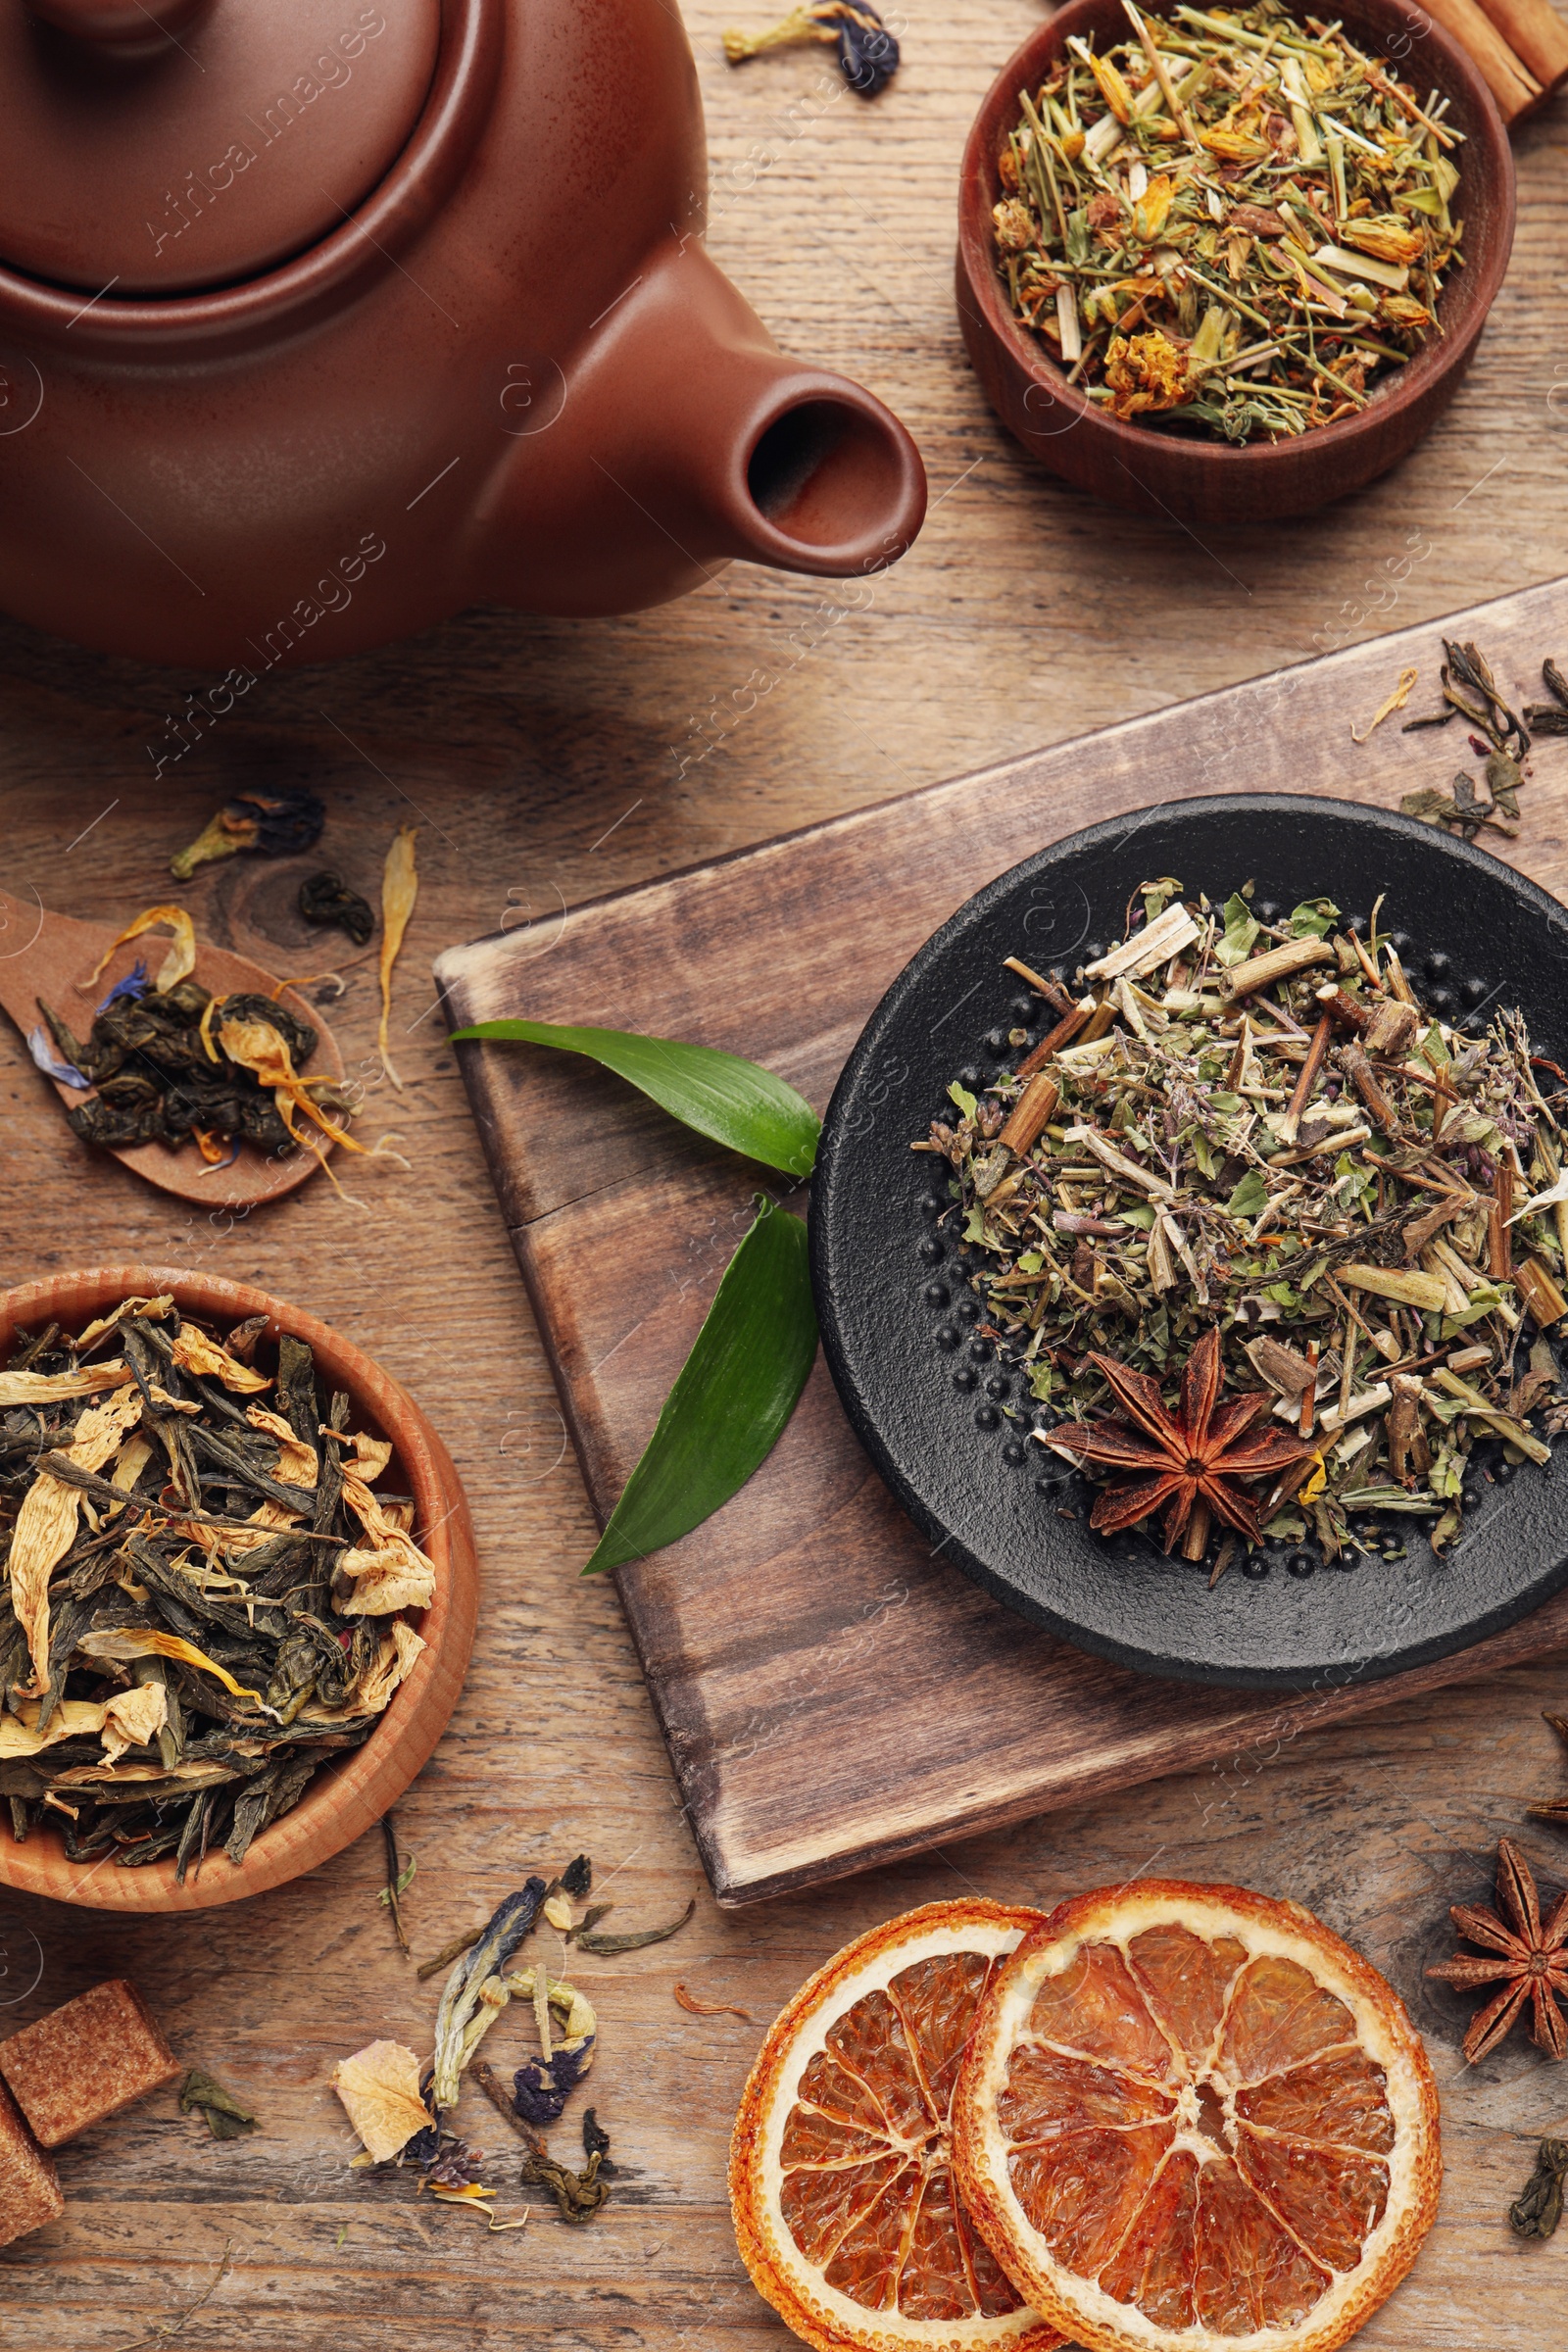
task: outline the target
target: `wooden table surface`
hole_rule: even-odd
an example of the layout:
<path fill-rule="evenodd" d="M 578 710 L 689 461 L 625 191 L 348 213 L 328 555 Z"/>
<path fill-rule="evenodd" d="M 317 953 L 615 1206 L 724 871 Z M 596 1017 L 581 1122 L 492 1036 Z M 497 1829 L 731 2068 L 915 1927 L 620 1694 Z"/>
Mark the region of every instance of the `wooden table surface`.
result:
<path fill-rule="evenodd" d="M 421 1957 L 526 1877 L 588 1850 L 625 1928 L 664 1919 L 696 1893 L 695 1921 L 669 1945 L 577 1968 L 602 2020 L 592 2096 L 621 2168 L 612 2204 L 584 2231 L 538 2211 L 525 2231 L 486 2237 L 469 2216 L 415 2202 L 413 2180 L 351 2172 L 352 2139 L 326 2082 L 334 2058 L 384 2033 L 427 2047 L 437 1986 L 417 1984 L 379 1904 L 381 1842 L 370 1838 L 307 1882 L 174 1930 L 0 1897 L 0 2022 L 22 2024 L 112 1972 L 140 1983 L 181 2055 L 225 2079 L 262 2119 L 253 2137 L 219 2145 L 166 2094 L 65 2152 L 66 2220 L 0 2252 L 3 2352 L 117 2352 L 172 2341 L 184 2352 L 468 2352 L 515 2344 L 760 2349 L 785 2340 L 735 2257 L 721 2184 L 728 2123 L 760 2028 L 803 1976 L 853 1933 L 905 1906 L 967 1886 L 1038 1902 L 1139 1871 L 1237 1880 L 1305 1901 L 1392 1974 L 1427 2034 L 1444 2086 L 1447 2178 L 1439 2225 L 1412 2278 L 1360 2339 L 1393 2352 L 1531 2352 L 1558 2338 L 1568 2241 L 1527 2248 L 1502 2224 L 1541 2134 L 1568 2113 L 1568 2083 L 1523 2040 L 1466 2073 L 1456 2051 L 1465 2010 L 1422 1985 L 1421 1966 L 1448 1948 L 1446 1902 L 1484 1892 L 1494 1839 L 1566 1776 L 1540 1708 L 1564 1703 L 1568 1662 L 1548 1661 L 827 1889 L 720 1917 L 702 1881 L 612 1590 L 575 1581 L 595 1535 L 433 1000 L 427 966 L 441 947 L 863 803 L 1556 573 L 1568 561 L 1561 116 L 1520 132 L 1521 213 L 1512 272 L 1467 387 L 1428 445 L 1346 511 L 1208 540 L 1090 508 L 1023 461 L 986 413 L 964 363 L 950 292 L 955 185 L 964 126 L 993 74 L 1037 19 L 1026 0 L 910 0 L 904 75 L 876 109 L 862 108 L 811 50 L 727 72 L 717 37 L 743 0 L 705 0 L 689 13 L 710 114 L 713 247 L 786 346 L 859 374 L 907 418 L 930 466 L 934 511 L 915 552 L 851 611 L 818 585 L 737 568 L 674 609 L 613 622 L 547 624 L 485 612 L 351 666 L 271 678 L 153 789 L 150 753 L 196 679 L 85 657 L 14 626 L 0 627 L 4 885 L 84 917 L 122 918 L 171 892 L 166 860 L 234 784 L 296 776 L 331 801 L 322 856 L 370 896 L 393 825 L 416 820 L 423 887 L 399 977 L 393 1031 L 405 1093 L 375 1082 L 372 966 L 360 966 L 330 1015 L 370 1088 L 365 1131 L 396 1133 L 413 1170 L 343 1165 L 347 1202 L 321 1182 L 240 1224 L 178 1206 L 75 1147 L 14 1038 L 0 1040 L 5 1154 L 0 1279 L 127 1253 L 207 1265 L 298 1298 L 378 1355 L 437 1419 L 466 1479 L 481 1538 L 486 1605 L 472 1671 L 451 1732 L 398 1818 L 418 1869 L 405 1907 Z M 290 909 L 300 869 L 239 859 L 184 893 L 206 934 L 298 973 L 324 960 Z M 472 2092 L 462 2115 L 516 2209 L 514 2145 Z M 1549 1877 L 1568 1868 L 1554 1832 L 1530 1824 L 1524 1840 Z M 758 2020 L 684 2014 L 674 1983 Z M 569 2160 L 579 2100 L 552 2141 Z M 524 2054 L 503 2024 L 497 2061 Z"/>

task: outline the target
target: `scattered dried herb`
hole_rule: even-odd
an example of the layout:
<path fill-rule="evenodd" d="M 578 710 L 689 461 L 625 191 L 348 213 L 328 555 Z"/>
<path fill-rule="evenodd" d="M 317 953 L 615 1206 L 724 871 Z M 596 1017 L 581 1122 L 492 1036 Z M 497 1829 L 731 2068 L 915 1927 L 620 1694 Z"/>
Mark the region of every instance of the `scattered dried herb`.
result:
<path fill-rule="evenodd" d="M 1237 442 L 1291 437 L 1367 407 L 1370 386 L 1408 361 L 1435 332 L 1443 279 L 1462 259 L 1463 224 L 1448 210 L 1459 181 L 1445 98 L 1424 109 L 1388 62 L 1360 50 L 1337 24 L 1290 14 L 1274 0 L 1220 14 L 1178 4 L 1166 20 L 1122 3 L 1135 37 L 1102 53 L 1075 34 L 1036 92 L 1019 91 L 1019 119 L 998 158 L 1003 194 L 992 215 L 997 267 L 1015 314 L 1092 400 L 1117 416 Z"/>
<path fill-rule="evenodd" d="M 985 1311 L 972 1336 L 1004 1381 L 1021 1374 L 1038 1407 L 1034 1437 L 1075 1461 L 1144 1481 L 1100 1496 L 1093 1523 L 1106 1531 L 1166 1511 L 1165 1541 L 1200 1558 L 1210 1534 L 1198 1502 L 1247 1543 L 1316 1538 L 1328 1559 L 1381 1541 L 1409 1514 L 1430 1521 L 1434 1548 L 1452 1543 L 1491 1470 L 1545 1461 L 1567 1408 L 1549 1333 L 1567 1312 L 1568 1203 L 1559 1110 L 1519 1013 L 1502 1009 L 1474 1034 L 1418 1002 L 1396 939 L 1344 924 L 1338 907 L 1318 897 L 1285 912 L 1241 891 L 1217 905 L 1166 877 L 1136 894 L 1123 943 L 1077 970 L 1076 991 L 1008 959 L 1047 1001 L 1048 1036 L 988 1088 L 973 1071 L 949 1087 L 953 1107 L 914 1148 L 946 1160 L 968 1284 Z M 1227 1447 L 1267 1412 L 1281 1450 L 1241 1473 L 1257 1494 L 1227 1487 L 1228 1512 L 1200 1482 L 1216 1433 Z M 1211 1413 L 1201 1446 L 1176 1428 L 1182 1382 Z M 1109 1405 L 1141 1433 L 1093 1422 Z"/>
<path fill-rule="evenodd" d="M 563 2221 L 573 2226 L 586 2225 L 609 2200 L 612 2192 L 610 2180 L 603 2176 L 603 2158 L 597 2151 L 589 2155 L 583 2173 L 575 2174 L 550 2157 L 541 2141 L 524 2159 L 521 2170 L 522 2183 L 543 2186 L 553 2198 Z"/>
<path fill-rule="evenodd" d="M 1554 2233 L 1562 2214 L 1565 2182 L 1568 2179 L 1568 2141 L 1549 2138 L 1541 2141 L 1535 2173 L 1518 2199 L 1509 2208 L 1509 2222 L 1516 2233 L 1526 2238 L 1546 2239 Z"/>
<path fill-rule="evenodd" d="M 696 1899 L 692 1898 L 681 1915 L 664 1926 L 644 1931 L 615 1934 L 601 1934 L 585 1929 L 576 1930 L 573 1938 L 581 1949 L 595 1956 L 613 1956 L 652 1946 L 671 1937 L 687 1925 L 696 1912 Z"/>
<path fill-rule="evenodd" d="M 374 932 L 375 917 L 367 900 L 347 887 L 336 872 L 328 869 L 307 878 L 300 886 L 297 903 L 303 919 L 314 926 L 341 928 L 359 948 L 368 945 Z"/>
<path fill-rule="evenodd" d="M 589 2107 L 584 2112 L 581 2129 L 581 2134 L 585 2157 L 599 2156 L 601 2174 L 609 2179 L 614 2176 L 615 2168 L 610 2160 L 611 2141 L 609 2133 L 599 2125 L 595 2108 Z"/>
<path fill-rule="evenodd" d="M 401 1866 L 397 1846 L 394 1815 L 389 1811 L 381 1820 L 386 1858 L 386 1882 L 378 1898 L 390 1911 L 398 1942 L 404 1954 L 409 1956 L 411 1949 L 401 1915 L 400 1898 L 415 1876 L 416 1864 L 413 1859 Z"/>
<path fill-rule="evenodd" d="M 563 1981 L 550 1982 L 541 1968 L 507 1979 L 508 1990 L 534 2001 L 544 2048 L 540 2059 L 527 2061 L 514 2073 L 514 2107 L 525 2123 L 540 2128 L 559 2119 L 572 2090 L 577 2087 L 593 2065 L 597 2034 L 596 2014 L 584 1995 Z M 564 2038 L 553 2046 L 551 2013 L 560 2015 Z"/>
<path fill-rule="evenodd" d="M 203 2114 L 212 2136 L 220 2140 L 239 2138 L 257 2128 L 257 2119 L 217 2080 L 199 2069 L 192 2069 L 186 2075 L 178 2095 L 178 2104 L 182 2114 L 198 2110 Z"/>
<path fill-rule="evenodd" d="M 420 1964 L 416 1971 L 417 1981 L 425 1982 L 479 1941 L 486 1932 L 486 1923 L 481 1922 L 454 1938 L 429 1960 Z"/>
<path fill-rule="evenodd" d="M 388 2162 L 427 2135 L 434 2155 L 438 2137 L 421 2092 L 418 2061 L 414 2052 L 394 2042 L 379 2039 L 336 2065 L 330 2082 L 371 2162 Z"/>
<path fill-rule="evenodd" d="M 435 1594 L 435 1568 L 412 1537 L 413 1503 L 369 1491 L 392 1461 L 391 1446 L 351 1429 L 348 1396 L 319 1395 L 312 1349 L 286 1333 L 276 1343 L 275 1372 L 243 1361 L 167 1298 L 127 1299 L 75 1335 L 21 1344 L 0 1380 L 0 1537 L 7 1541 L 8 1583 L 0 1601 L 0 1793 L 11 1799 L 14 1835 L 50 1822 L 72 1861 L 136 1867 L 173 1853 L 179 1882 L 219 1843 L 237 1866 L 261 1832 L 298 1802 L 324 1762 L 364 1742 L 424 1645 L 413 1619 Z"/>
<path fill-rule="evenodd" d="M 1373 732 L 1396 710 L 1404 708 L 1419 678 L 1419 670 L 1414 667 L 1407 667 L 1401 671 L 1397 683 L 1378 708 L 1365 729 L 1358 733 L 1352 721 L 1350 728 L 1351 741 L 1359 746 L 1365 743 Z"/>
<path fill-rule="evenodd" d="M 400 826 L 385 858 L 382 886 L 382 942 L 379 961 L 380 1014 L 377 1037 L 378 1052 L 384 1073 L 399 1092 L 403 1085 L 390 1059 L 388 1045 L 392 973 L 417 895 L 418 882 L 415 849 L 417 827 Z"/>
<path fill-rule="evenodd" d="M 326 812 L 319 798 L 306 788 L 289 788 L 274 793 L 247 792 L 232 796 L 210 821 L 196 841 L 171 858 L 171 873 L 186 881 L 200 865 L 244 852 L 272 857 L 294 854 L 312 848 L 320 836 Z"/>
<path fill-rule="evenodd" d="M 706 2002 L 691 1994 L 682 1983 L 678 1982 L 673 1985 L 673 1998 L 681 2008 L 691 2014 L 704 2017 L 730 2015 L 754 2025 L 758 2022 L 750 2011 L 733 2004 Z"/>
<path fill-rule="evenodd" d="M 770 51 L 816 41 L 837 47 L 840 71 L 850 87 L 864 98 L 873 98 L 891 82 L 900 65 L 900 44 L 869 0 L 813 0 L 813 4 L 798 6 L 769 30 L 755 36 L 732 30 L 721 35 L 725 56 L 732 66 Z"/>
<path fill-rule="evenodd" d="M 483 2035 L 512 1996 L 500 1978 L 503 1969 L 524 1937 L 532 1931 L 547 1890 L 545 1881 L 535 1875 L 498 1906 L 480 1938 L 456 1962 L 443 1992 L 436 2023 L 433 2097 L 437 2111 L 456 2107 L 461 2078 Z"/>
<path fill-rule="evenodd" d="M 1531 2038 L 1553 2059 L 1568 2057 L 1568 2028 L 1558 2003 L 1568 1990 L 1568 1892 L 1561 1897 L 1548 1920 L 1543 1923 L 1535 1879 L 1523 1852 L 1506 1837 L 1498 1841 L 1495 1895 L 1506 1920 L 1488 1907 L 1450 1906 L 1450 1918 L 1461 1936 L 1482 1946 L 1487 1957 L 1460 1956 L 1427 1968 L 1426 1975 L 1467 1990 L 1502 1982 L 1503 1987 L 1474 2018 L 1463 2039 L 1465 2061 L 1478 2063 L 1503 2040 L 1529 2001 L 1531 2008 Z"/>
<path fill-rule="evenodd" d="M 1549 704 L 1528 706 L 1524 713 L 1526 724 L 1537 735 L 1568 735 L 1568 683 L 1555 663 L 1548 658 L 1543 662 L 1543 679 L 1553 699 Z"/>

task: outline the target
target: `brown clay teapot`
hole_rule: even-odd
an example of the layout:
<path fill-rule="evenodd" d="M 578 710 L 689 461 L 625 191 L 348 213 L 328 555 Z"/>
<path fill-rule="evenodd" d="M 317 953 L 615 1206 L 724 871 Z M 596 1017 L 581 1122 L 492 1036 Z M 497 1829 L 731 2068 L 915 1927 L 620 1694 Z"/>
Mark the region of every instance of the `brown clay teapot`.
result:
<path fill-rule="evenodd" d="M 113 654 L 246 671 L 336 658 L 411 632 L 477 601 L 564 615 L 627 611 L 678 595 L 734 557 L 830 577 L 874 570 L 904 553 L 924 517 L 924 472 L 909 435 L 876 400 L 847 379 L 786 360 L 699 242 L 707 165 L 695 66 L 668 0 L 0 0 L 0 610 Z"/>

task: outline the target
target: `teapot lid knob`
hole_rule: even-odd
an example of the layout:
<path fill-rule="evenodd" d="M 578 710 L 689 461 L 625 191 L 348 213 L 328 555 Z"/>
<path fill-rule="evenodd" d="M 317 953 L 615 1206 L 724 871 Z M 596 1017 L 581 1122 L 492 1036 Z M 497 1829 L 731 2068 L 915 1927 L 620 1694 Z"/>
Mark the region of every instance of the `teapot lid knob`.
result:
<path fill-rule="evenodd" d="M 54 27 L 100 50 L 127 56 L 141 56 L 154 53 L 174 41 L 206 5 L 203 0 L 27 0 L 28 11 Z"/>

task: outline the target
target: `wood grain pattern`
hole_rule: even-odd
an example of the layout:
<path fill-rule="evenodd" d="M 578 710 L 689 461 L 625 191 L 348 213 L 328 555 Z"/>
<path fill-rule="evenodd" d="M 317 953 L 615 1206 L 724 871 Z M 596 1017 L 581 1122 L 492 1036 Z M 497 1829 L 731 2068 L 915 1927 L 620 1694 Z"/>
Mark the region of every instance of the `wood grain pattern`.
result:
<path fill-rule="evenodd" d="M 411 1392 L 452 1447 L 475 1511 L 484 1597 L 474 1660 L 451 1729 L 396 1817 L 419 1870 L 403 1907 L 422 1958 L 525 1877 L 586 1847 L 624 1928 L 668 1919 L 698 1894 L 694 1925 L 664 1947 L 576 1966 L 602 2021 L 591 2095 L 623 2169 L 612 2205 L 584 2231 L 544 2210 L 506 2237 L 363 2173 L 327 2082 L 334 2059 L 384 2033 L 427 2048 L 436 1987 L 416 1984 L 376 1897 L 385 1862 L 377 1834 L 302 1882 L 180 1929 L 0 1897 L 0 2023 L 24 2023 L 111 1974 L 140 1983 L 182 2060 L 210 2066 L 260 2115 L 258 2134 L 221 2147 L 162 2097 L 62 2153 L 65 2220 L 0 2253 L 2 2352 L 155 2352 L 200 2295 L 175 2352 L 789 2352 L 735 2255 L 722 2189 L 727 2128 L 763 2025 L 816 1964 L 878 1918 L 961 1886 L 1041 1903 L 1143 1870 L 1245 1883 L 1301 1899 L 1392 1975 L 1425 2034 L 1444 2084 L 1446 2176 L 1439 2221 L 1413 2276 L 1356 2342 L 1376 2352 L 1536 2352 L 1558 2339 L 1568 2242 L 1519 2243 L 1501 2219 L 1564 2105 L 1564 2077 L 1522 2040 L 1472 2071 L 1457 2056 L 1466 2008 L 1419 1971 L 1450 1948 L 1446 1904 L 1483 1893 L 1497 1834 L 1518 1834 L 1548 1884 L 1568 1867 L 1561 1839 L 1523 1809 L 1568 1780 L 1541 1711 L 1568 1697 L 1561 1659 L 1514 1667 L 1354 1722 L 1239 1744 L 1210 1764 L 777 1901 L 720 1912 L 704 1882 L 617 1597 L 576 1578 L 595 1529 L 464 1094 L 423 975 L 442 948 L 539 913 L 545 961 L 565 907 L 779 834 L 1559 573 L 1568 544 L 1561 263 L 1568 128 L 1554 108 L 1516 136 L 1521 207 L 1511 273 L 1455 406 L 1395 474 L 1309 521 L 1201 535 L 1098 509 L 1035 468 L 990 416 L 965 360 L 951 296 L 956 196 L 964 130 L 995 74 L 1039 17 L 1034 0 L 902 0 L 906 68 L 885 100 L 863 109 L 815 49 L 727 69 L 719 31 L 771 21 L 773 0 L 696 0 L 689 13 L 712 144 L 710 246 L 787 349 L 857 374 L 912 425 L 933 475 L 933 514 L 910 558 L 856 598 L 740 565 L 678 605 L 611 623 L 547 623 L 480 611 L 377 657 L 269 680 L 151 787 L 151 760 L 201 679 L 93 659 L 0 622 L 0 831 L 5 888 L 115 927 L 170 893 L 168 863 L 231 789 L 269 780 L 311 782 L 331 808 L 318 856 L 205 870 L 185 894 L 203 936 L 301 976 L 352 952 L 298 921 L 299 879 L 324 863 L 373 902 L 394 826 L 417 821 L 421 891 L 397 982 L 392 1034 L 405 1095 L 375 1081 L 373 960 L 316 996 L 369 1097 L 364 1132 L 400 1132 L 415 1172 L 355 1171 L 346 1208 L 323 1183 L 239 1221 L 160 1197 L 64 1138 L 52 1090 L 0 1029 L 0 1279 L 10 1283 L 109 1251 L 258 1281 L 351 1335 Z M 504 2208 L 523 2199 L 500 2119 L 469 2095 L 459 2124 L 491 2152 Z M 1568 843 L 1561 803 L 1547 793 L 1530 815 L 1529 857 Z M 679 1236 L 681 1276 L 710 1262 L 711 1237 L 697 1219 Z M 1247 743 L 1219 747 L 1212 786 L 1250 780 Z M 683 2014 L 674 1982 L 760 2021 Z M 1335 737 L 1347 786 L 1379 770 L 1347 733 Z M 498 2068 L 528 2050 L 525 2020 L 493 2035 Z M 1123 807 L 1162 795 L 1167 778 L 1132 773 Z M 605 971 L 605 1018 L 638 1012 Z M 1397 670 L 1386 648 L 1362 724 Z M 550 2139 L 568 2162 L 577 2138 L 571 2110 Z M 822 1040 L 823 1075 L 854 1037 Z"/>
<path fill-rule="evenodd" d="M 1370 1686 L 1309 1688 L 1291 1701 L 1156 1681 L 1094 1660 L 1021 1624 L 933 1553 L 870 1473 L 819 1363 L 796 1420 L 761 1469 L 723 1512 L 665 1552 L 618 1572 L 618 1582 L 706 1867 L 721 1903 L 747 1902 L 1204 1760 L 1241 1741 L 1356 1713 L 1568 1642 L 1568 1594 L 1470 1651 Z M 1246 744 L 1251 789 L 1343 792 L 1348 712 L 1370 716 L 1396 662 L 1434 679 L 1443 655 L 1437 631 L 1423 629 L 855 815 L 575 912 L 544 963 L 527 929 L 447 954 L 436 966 L 456 1025 L 518 1012 L 539 1020 L 608 1022 L 607 981 L 648 1031 L 756 1054 L 824 1107 L 846 1047 L 909 955 L 973 890 L 1034 849 L 1138 803 L 1157 776 L 1169 802 L 1200 793 Z M 759 1182 L 747 1163 L 682 1145 L 670 1168 L 670 1123 L 579 1059 L 541 1049 L 464 1044 L 458 1050 L 597 1511 L 608 1517 L 696 1333 Z M 1524 701 L 1544 648 L 1568 632 L 1568 581 L 1522 594 L 1443 625 L 1485 644 L 1505 694 Z M 1440 739 L 1385 727 L 1367 745 L 1356 797 L 1386 804 L 1455 758 Z M 1532 762 L 1531 807 L 1568 800 L 1568 749 L 1544 741 Z M 1529 867 L 1546 886 L 1568 887 L 1568 856 L 1544 848 Z"/>

